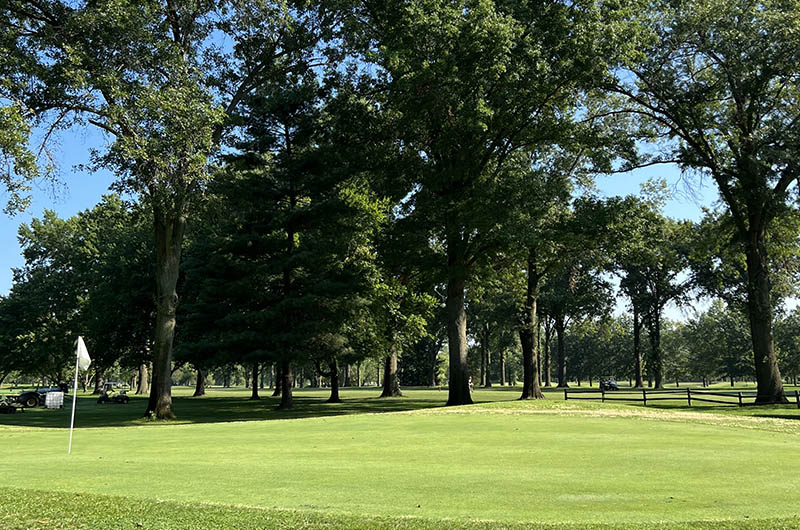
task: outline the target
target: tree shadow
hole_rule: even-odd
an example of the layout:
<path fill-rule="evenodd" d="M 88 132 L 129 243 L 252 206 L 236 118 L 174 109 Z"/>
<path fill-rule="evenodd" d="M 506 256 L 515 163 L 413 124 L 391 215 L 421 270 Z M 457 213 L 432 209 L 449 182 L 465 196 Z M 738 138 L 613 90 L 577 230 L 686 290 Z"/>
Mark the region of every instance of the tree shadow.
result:
<path fill-rule="evenodd" d="M 296 392 L 293 397 L 293 410 L 279 411 L 280 397 L 263 397 L 258 401 L 239 396 L 231 397 L 208 396 L 200 398 L 173 396 L 174 407 L 178 420 L 166 422 L 152 422 L 142 418 L 147 404 L 147 397 L 133 396 L 128 404 L 97 404 L 94 396 L 79 397 L 76 409 L 75 428 L 117 427 L 185 423 L 196 424 L 278 420 L 364 414 L 375 414 L 418 410 L 443 406 L 448 395 L 444 392 L 440 399 L 407 397 L 391 398 L 378 398 L 377 394 L 361 397 L 343 398 L 341 403 L 326 403 L 324 397 Z M 40 408 L 30 409 L 14 414 L 0 415 L 0 426 L 69 429 L 71 402 L 62 409 L 49 410 Z"/>

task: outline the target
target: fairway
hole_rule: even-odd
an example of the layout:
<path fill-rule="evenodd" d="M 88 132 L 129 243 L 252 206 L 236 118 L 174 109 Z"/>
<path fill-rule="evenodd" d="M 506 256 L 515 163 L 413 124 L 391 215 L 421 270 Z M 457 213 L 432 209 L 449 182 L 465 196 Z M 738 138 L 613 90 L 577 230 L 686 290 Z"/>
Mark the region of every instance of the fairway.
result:
<path fill-rule="evenodd" d="M 795 409 L 777 409 L 785 418 L 757 417 L 555 401 L 486 403 L 454 408 L 435 407 L 437 391 L 410 391 L 407 398 L 377 401 L 375 407 L 388 407 L 388 414 L 364 404 L 357 414 L 360 397 L 344 404 L 347 415 L 324 415 L 324 406 L 313 416 L 282 420 L 264 404 L 230 399 L 245 408 L 264 413 L 265 420 L 247 416 L 245 421 L 219 421 L 227 413 L 213 408 L 227 401 L 178 399 L 177 409 L 201 406 L 218 421 L 206 423 L 146 424 L 134 419 L 125 425 L 76 429 L 73 454 L 66 456 L 66 429 L 21 426 L 41 416 L 51 422 L 68 411 L 32 411 L 1 421 L 17 424 L 0 426 L 0 438 L 14 456 L 0 461 L 0 474 L 5 485 L 29 489 L 98 494 L 138 499 L 320 512 L 335 517 L 413 517 L 442 522 L 442 528 L 477 520 L 504 523 L 549 523 L 560 525 L 687 523 L 694 521 L 762 522 L 799 516 L 800 460 L 796 457 L 800 433 Z M 127 406 L 99 408 L 87 398 L 79 406 L 78 415 L 97 424 L 106 416 L 134 416 L 143 407 L 138 399 Z M 501 390 L 477 393 L 479 398 L 511 399 L 517 394 Z M 299 392 L 298 396 L 312 400 L 321 394 Z M 372 391 L 351 391 L 344 398 Z M 335 412 L 337 405 L 327 405 L 328 412 Z M 406 405 L 411 410 L 391 412 Z"/>

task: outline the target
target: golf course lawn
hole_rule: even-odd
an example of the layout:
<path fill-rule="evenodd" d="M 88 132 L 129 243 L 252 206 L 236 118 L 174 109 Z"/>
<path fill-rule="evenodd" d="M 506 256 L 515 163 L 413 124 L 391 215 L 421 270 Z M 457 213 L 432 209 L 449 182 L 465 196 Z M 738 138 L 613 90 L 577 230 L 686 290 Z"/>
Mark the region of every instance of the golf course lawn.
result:
<path fill-rule="evenodd" d="M 750 528 L 800 527 L 800 421 L 797 410 L 789 407 L 759 408 L 760 414 L 682 408 L 658 409 L 627 405 L 558 401 L 516 402 L 514 392 L 499 390 L 476 391 L 476 406 L 440 408 L 444 392 L 407 390 L 405 398 L 375 401 L 373 391 L 343 391 L 343 405 L 320 404 L 325 392 L 298 392 L 297 411 L 287 419 L 272 410 L 274 399 L 250 402 L 242 389 L 239 393 L 219 391 L 204 399 L 176 398 L 177 424 L 138 420 L 145 402 L 137 398 L 127 405 L 95 405 L 90 396 L 79 399 L 72 455 L 66 455 L 69 410 L 36 410 L 0 417 L 0 439 L 6 455 L 0 462 L 0 495 L 10 501 L 0 504 L 0 528 L 92 528 L 101 523 L 107 528 L 207 528 L 314 528 L 318 527 L 417 528 L 594 527 L 599 524 L 624 527 L 691 526 Z"/>

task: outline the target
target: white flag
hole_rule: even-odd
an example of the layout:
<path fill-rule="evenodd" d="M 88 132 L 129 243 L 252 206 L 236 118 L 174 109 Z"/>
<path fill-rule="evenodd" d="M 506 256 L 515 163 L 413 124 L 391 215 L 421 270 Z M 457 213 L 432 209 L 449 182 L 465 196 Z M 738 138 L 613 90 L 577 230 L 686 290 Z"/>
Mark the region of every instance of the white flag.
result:
<path fill-rule="evenodd" d="M 89 367 L 91 363 L 91 359 L 88 353 L 88 351 L 82 337 L 79 336 L 77 342 L 77 353 L 78 365 L 80 369 L 86 371 Z"/>

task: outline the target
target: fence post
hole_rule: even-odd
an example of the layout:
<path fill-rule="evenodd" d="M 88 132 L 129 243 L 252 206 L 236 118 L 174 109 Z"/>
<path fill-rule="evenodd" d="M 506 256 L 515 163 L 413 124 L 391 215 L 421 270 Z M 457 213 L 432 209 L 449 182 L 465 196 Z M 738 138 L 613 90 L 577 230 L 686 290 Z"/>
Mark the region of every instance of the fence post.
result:
<path fill-rule="evenodd" d="M 796 390 L 795 391 L 795 395 L 797 404 L 797 408 L 800 409 L 800 391 Z"/>
<path fill-rule="evenodd" d="M 605 400 L 605 393 L 604 389 L 601 389 L 601 402 L 604 402 Z"/>
<path fill-rule="evenodd" d="M 687 396 L 688 406 L 690 407 L 692 406 L 691 397 L 691 392 L 690 388 L 687 388 Z"/>
<path fill-rule="evenodd" d="M 564 392 L 564 399 L 565 401 L 569 399 L 568 398 L 567 390 L 565 387 Z"/>
<path fill-rule="evenodd" d="M 646 390 L 644 389 L 642 390 L 643 398 L 643 404 L 646 408 L 647 405 Z"/>
<path fill-rule="evenodd" d="M 742 393 L 740 392 L 738 392 L 738 399 L 740 408 L 742 405 L 743 407 L 742 398 Z"/>

